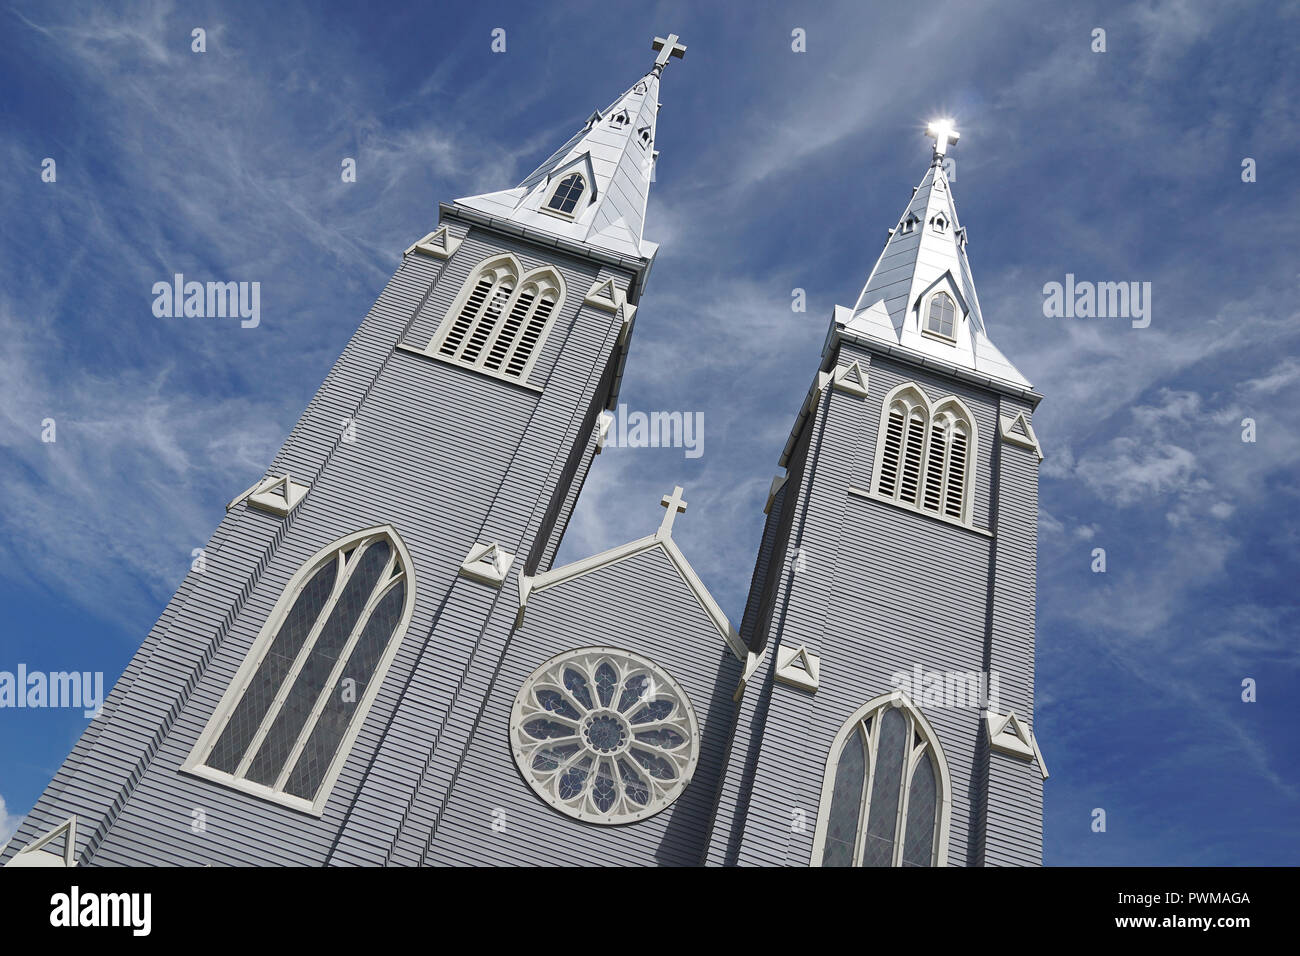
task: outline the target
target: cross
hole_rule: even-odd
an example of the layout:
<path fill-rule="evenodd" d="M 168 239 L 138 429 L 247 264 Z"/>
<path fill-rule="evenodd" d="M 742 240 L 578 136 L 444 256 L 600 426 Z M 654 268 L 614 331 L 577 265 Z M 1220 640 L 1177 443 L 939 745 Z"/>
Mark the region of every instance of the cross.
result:
<path fill-rule="evenodd" d="M 664 537 L 670 536 L 674 520 L 677 513 L 684 513 L 689 505 L 682 499 L 683 487 L 676 486 L 671 496 L 664 495 L 660 504 L 668 510 L 662 521 L 659 531 L 659 536 Z"/>
<path fill-rule="evenodd" d="M 670 57 L 683 58 L 687 48 L 685 45 L 679 43 L 678 35 L 670 33 L 667 38 L 655 37 L 652 42 L 652 48 L 658 52 L 654 68 L 658 72 L 662 72 L 663 67 L 667 64 Z"/>
<path fill-rule="evenodd" d="M 953 126 L 951 120 L 941 119 L 930 122 L 927 128 L 926 135 L 935 139 L 936 143 L 934 149 L 935 155 L 940 157 L 944 156 L 949 145 L 955 144 L 959 140 L 960 135 Z"/>

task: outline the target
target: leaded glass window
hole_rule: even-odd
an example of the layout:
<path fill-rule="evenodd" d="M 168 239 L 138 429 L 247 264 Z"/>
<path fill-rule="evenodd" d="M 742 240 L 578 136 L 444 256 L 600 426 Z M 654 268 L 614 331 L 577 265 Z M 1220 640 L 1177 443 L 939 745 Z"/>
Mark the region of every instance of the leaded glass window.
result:
<path fill-rule="evenodd" d="M 828 767 L 822 813 L 818 826 L 821 866 L 930 866 L 938 864 L 947 796 L 940 792 L 940 754 L 925 722 L 896 694 L 860 710 L 841 733 L 837 756 Z"/>
<path fill-rule="evenodd" d="M 391 659 L 414 604 L 406 555 L 392 529 L 384 528 L 349 536 L 315 556 L 290 582 L 183 768 L 304 809 L 319 810 Z"/>
<path fill-rule="evenodd" d="M 588 647 L 564 653 L 546 662 L 525 681 L 515 700 L 511 722 L 512 749 L 521 774 L 537 794 L 561 812 L 581 820 L 604 824 L 636 822 L 670 806 L 690 781 L 698 755 L 698 725 L 688 697 L 675 681 L 649 659 L 627 651 L 604 647 Z"/>

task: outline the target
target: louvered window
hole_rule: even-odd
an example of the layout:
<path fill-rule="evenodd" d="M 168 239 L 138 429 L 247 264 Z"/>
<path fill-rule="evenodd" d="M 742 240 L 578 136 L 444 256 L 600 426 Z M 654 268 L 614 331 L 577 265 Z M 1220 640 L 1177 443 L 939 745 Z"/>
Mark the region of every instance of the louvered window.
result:
<path fill-rule="evenodd" d="M 526 382 L 563 299 L 563 282 L 556 270 L 547 266 L 522 275 L 512 256 L 482 263 L 472 275 L 430 346 L 431 353 L 448 360 L 478 368 L 499 377 Z"/>
<path fill-rule="evenodd" d="M 902 458 L 899 496 L 901 500 L 912 504 L 916 503 L 921 480 L 921 466 L 924 450 L 924 437 L 926 424 L 922 412 L 914 408 L 908 417 L 905 441 Z"/>
<path fill-rule="evenodd" d="M 290 582 L 183 768 L 291 806 L 319 812 L 392 658 L 414 603 L 405 553 L 390 528 L 384 528 L 349 536 L 315 556 Z"/>
<path fill-rule="evenodd" d="M 880 495 L 959 522 L 969 522 L 969 490 L 973 427 L 963 406 L 954 397 L 946 398 L 933 406 L 916 386 L 908 385 L 891 394 L 879 441 L 879 462 L 875 490 Z"/>
<path fill-rule="evenodd" d="M 947 455 L 945 423 L 935 422 L 930 429 L 929 453 L 927 458 L 925 492 L 923 502 L 926 509 L 938 512 L 941 506 L 944 487 L 944 473 Z"/>
<path fill-rule="evenodd" d="M 964 515 L 965 484 L 968 449 L 968 438 L 959 424 L 953 428 L 950 450 L 950 459 L 944 495 L 944 513 L 949 517 L 960 520 Z"/>

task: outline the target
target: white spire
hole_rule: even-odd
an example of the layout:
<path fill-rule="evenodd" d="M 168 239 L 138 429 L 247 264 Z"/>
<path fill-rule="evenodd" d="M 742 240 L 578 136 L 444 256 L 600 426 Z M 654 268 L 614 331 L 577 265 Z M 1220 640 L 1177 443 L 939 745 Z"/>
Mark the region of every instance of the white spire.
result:
<path fill-rule="evenodd" d="M 968 368 L 1025 389 L 1031 385 L 988 339 L 966 252 L 967 236 L 958 219 L 944 162 L 947 149 L 960 136 L 948 120 L 931 123 L 927 134 L 936 139 L 931 165 L 894 228 L 852 311 L 837 310 L 837 322 L 849 331 L 870 336 L 952 365 Z M 952 341 L 923 332 L 931 295 L 939 291 L 947 292 L 956 304 Z"/>
<path fill-rule="evenodd" d="M 686 49 L 672 33 L 665 39 L 655 38 L 653 48 L 660 52 L 652 69 L 604 110 L 593 112 L 582 129 L 515 188 L 456 200 L 457 204 L 536 231 L 591 245 L 616 254 L 645 259 L 653 258 L 657 245 L 642 238 L 649 187 L 654 178 L 655 136 L 660 76 L 670 57 L 682 58 Z M 557 190 L 574 174 L 580 176 L 583 190 L 571 211 L 555 200 Z"/>

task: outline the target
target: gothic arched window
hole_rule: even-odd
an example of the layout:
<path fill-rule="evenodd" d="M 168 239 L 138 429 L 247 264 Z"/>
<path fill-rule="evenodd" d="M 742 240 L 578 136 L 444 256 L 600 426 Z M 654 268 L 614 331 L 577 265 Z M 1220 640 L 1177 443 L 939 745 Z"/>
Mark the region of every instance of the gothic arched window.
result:
<path fill-rule="evenodd" d="M 559 271 L 547 266 L 525 274 L 514 256 L 506 255 L 486 260 L 473 271 L 433 339 L 429 351 L 438 357 L 485 371 L 497 377 L 526 382 L 564 297 L 564 283 Z"/>
<path fill-rule="evenodd" d="M 916 385 L 909 384 L 897 388 L 886 397 L 877 447 L 877 466 L 875 472 L 875 490 L 878 495 L 964 524 L 970 524 L 972 476 L 974 469 L 975 428 L 972 417 L 962 402 L 953 395 L 933 405 Z"/>
<path fill-rule="evenodd" d="M 580 174 L 575 172 L 564 177 L 554 189 L 546 205 L 547 209 L 571 217 L 586 188 L 585 178 Z"/>
<path fill-rule="evenodd" d="M 939 292 L 931 297 L 927 313 L 925 331 L 949 339 L 955 339 L 955 319 L 956 309 L 953 299 L 945 292 Z"/>
<path fill-rule="evenodd" d="M 393 528 L 385 526 L 347 536 L 318 553 L 292 577 L 182 769 L 294 807 L 319 814 L 393 658 L 415 605 L 409 556 Z"/>
<path fill-rule="evenodd" d="M 833 743 L 824 778 L 814 846 L 814 862 L 823 866 L 946 866 L 950 787 L 946 763 L 932 728 L 898 691 L 865 705 L 844 725 Z"/>

